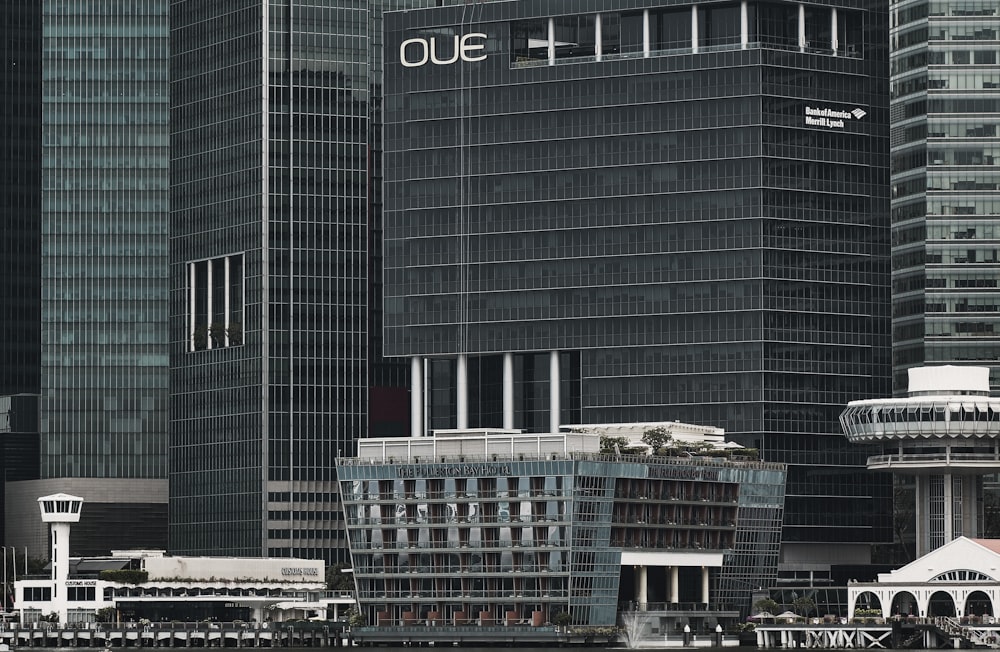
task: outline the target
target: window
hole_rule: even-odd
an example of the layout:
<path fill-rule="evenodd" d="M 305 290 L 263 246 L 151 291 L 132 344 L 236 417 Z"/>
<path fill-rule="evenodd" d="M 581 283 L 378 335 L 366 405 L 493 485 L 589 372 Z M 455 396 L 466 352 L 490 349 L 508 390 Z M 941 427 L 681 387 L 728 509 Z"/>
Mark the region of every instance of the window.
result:
<path fill-rule="evenodd" d="M 46 602 L 51 601 L 51 587 L 25 587 L 24 592 L 24 602 Z"/>
<path fill-rule="evenodd" d="M 243 253 L 188 263 L 188 351 L 199 351 L 243 345 L 244 263 Z"/>
<path fill-rule="evenodd" d="M 96 596 L 96 588 L 93 586 L 67 586 L 67 600 L 71 602 L 77 602 L 94 601 Z"/>

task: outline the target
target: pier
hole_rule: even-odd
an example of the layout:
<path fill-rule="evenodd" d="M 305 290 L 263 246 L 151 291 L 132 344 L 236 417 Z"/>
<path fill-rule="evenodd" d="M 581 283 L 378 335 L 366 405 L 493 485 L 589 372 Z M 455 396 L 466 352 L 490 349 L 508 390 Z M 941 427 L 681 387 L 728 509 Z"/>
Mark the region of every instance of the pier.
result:
<path fill-rule="evenodd" d="M 938 617 L 918 619 L 904 619 L 873 623 L 836 623 L 832 624 L 780 623 L 759 625 L 756 630 L 758 647 L 762 649 L 791 648 L 826 649 L 938 649 L 981 648 L 1000 649 L 1000 624 L 970 624 L 951 617 Z"/>
<path fill-rule="evenodd" d="M 348 645 L 345 627 L 339 623 L 303 623 L 294 624 L 278 623 L 211 623 L 99 624 L 76 627 L 45 627 L 43 623 L 31 628 L 7 627 L 0 631 L 0 644 L 7 644 L 12 648 L 65 648 L 70 647 L 93 648 L 182 648 L 205 647 L 253 648 L 305 647 L 339 647 Z"/>

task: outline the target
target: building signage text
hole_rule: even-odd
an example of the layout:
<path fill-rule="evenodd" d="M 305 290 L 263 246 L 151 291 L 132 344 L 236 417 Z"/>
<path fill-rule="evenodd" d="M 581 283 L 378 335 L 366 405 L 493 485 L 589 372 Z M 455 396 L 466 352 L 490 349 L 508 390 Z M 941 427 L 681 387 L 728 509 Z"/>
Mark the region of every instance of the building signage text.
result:
<path fill-rule="evenodd" d="M 668 479 L 691 480 L 719 481 L 719 471 L 716 469 L 709 469 L 686 467 L 660 466 L 649 466 L 649 477 L 653 478 Z"/>
<path fill-rule="evenodd" d="M 806 105 L 804 113 L 804 120 L 806 125 L 822 127 L 833 129 L 843 129 L 848 121 L 853 119 L 859 120 L 868 114 L 863 110 L 858 107 L 851 111 L 843 111 L 826 107 L 813 107 Z"/>
<path fill-rule="evenodd" d="M 487 58 L 485 52 L 485 43 L 478 40 L 486 41 L 487 35 L 483 33 L 470 33 L 461 36 L 455 35 L 450 56 L 440 57 L 438 42 L 438 37 L 408 39 L 402 42 L 399 48 L 400 61 L 404 67 L 420 67 L 425 65 L 429 62 L 435 65 L 446 65 L 455 63 L 460 59 L 466 62 L 482 61 Z"/>
<path fill-rule="evenodd" d="M 69 580 L 65 582 L 65 586 L 97 586 L 97 580 Z"/>
<path fill-rule="evenodd" d="M 424 478 L 447 477 L 471 477 L 507 475 L 511 474 L 511 468 L 509 464 L 470 464 L 466 465 L 436 466 L 398 466 L 396 478 Z"/>
<path fill-rule="evenodd" d="M 281 569 L 281 573 L 283 576 L 300 575 L 318 576 L 318 569 L 314 568 L 286 567 Z"/>

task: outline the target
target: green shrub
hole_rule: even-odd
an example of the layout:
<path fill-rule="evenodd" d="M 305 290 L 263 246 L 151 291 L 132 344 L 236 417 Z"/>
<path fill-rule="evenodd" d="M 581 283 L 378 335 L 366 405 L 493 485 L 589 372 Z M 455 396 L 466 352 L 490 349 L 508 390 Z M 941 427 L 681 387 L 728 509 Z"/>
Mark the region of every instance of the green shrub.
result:
<path fill-rule="evenodd" d="M 148 581 L 148 572 L 144 570 L 136 570 L 124 569 L 122 570 L 103 570 L 98 574 L 99 579 L 107 581 L 125 584 L 140 584 Z"/>

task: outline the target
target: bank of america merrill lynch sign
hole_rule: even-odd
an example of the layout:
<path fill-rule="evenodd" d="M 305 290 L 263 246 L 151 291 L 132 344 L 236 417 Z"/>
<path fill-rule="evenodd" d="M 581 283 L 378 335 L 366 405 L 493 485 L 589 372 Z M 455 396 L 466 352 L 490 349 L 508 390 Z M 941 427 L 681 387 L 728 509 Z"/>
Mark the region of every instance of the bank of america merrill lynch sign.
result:
<path fill-rule="evenodd" d="M 413 38 L 405 40 L 400 44 L 399 51 L 400 61 L 404 67 L 420 67 L 430 63 L 434 65 L 449 65 L 459 61 L 470 62 L 486 60 L 485 47 L 485 42 L 487 35 L 483 33 L 470 33 L 464 35 L 452 37 L 452 42 L 450 47 L 441 44 L 449 40 L 447 37 Z M 447 53 L 442 56 L 441 49 Z"/>
<path fill-rule="evenodd" d="M 808 126 L 815 126 L 836 129 L 843 129 L 848 121 L 853 120 L 860 120 L 868 113 L 860 108 L 856 108 L 850 111 L 843 111 L 826 107 L 811 107 L 807 105 L 804 111 L 804 123 Z"/>

